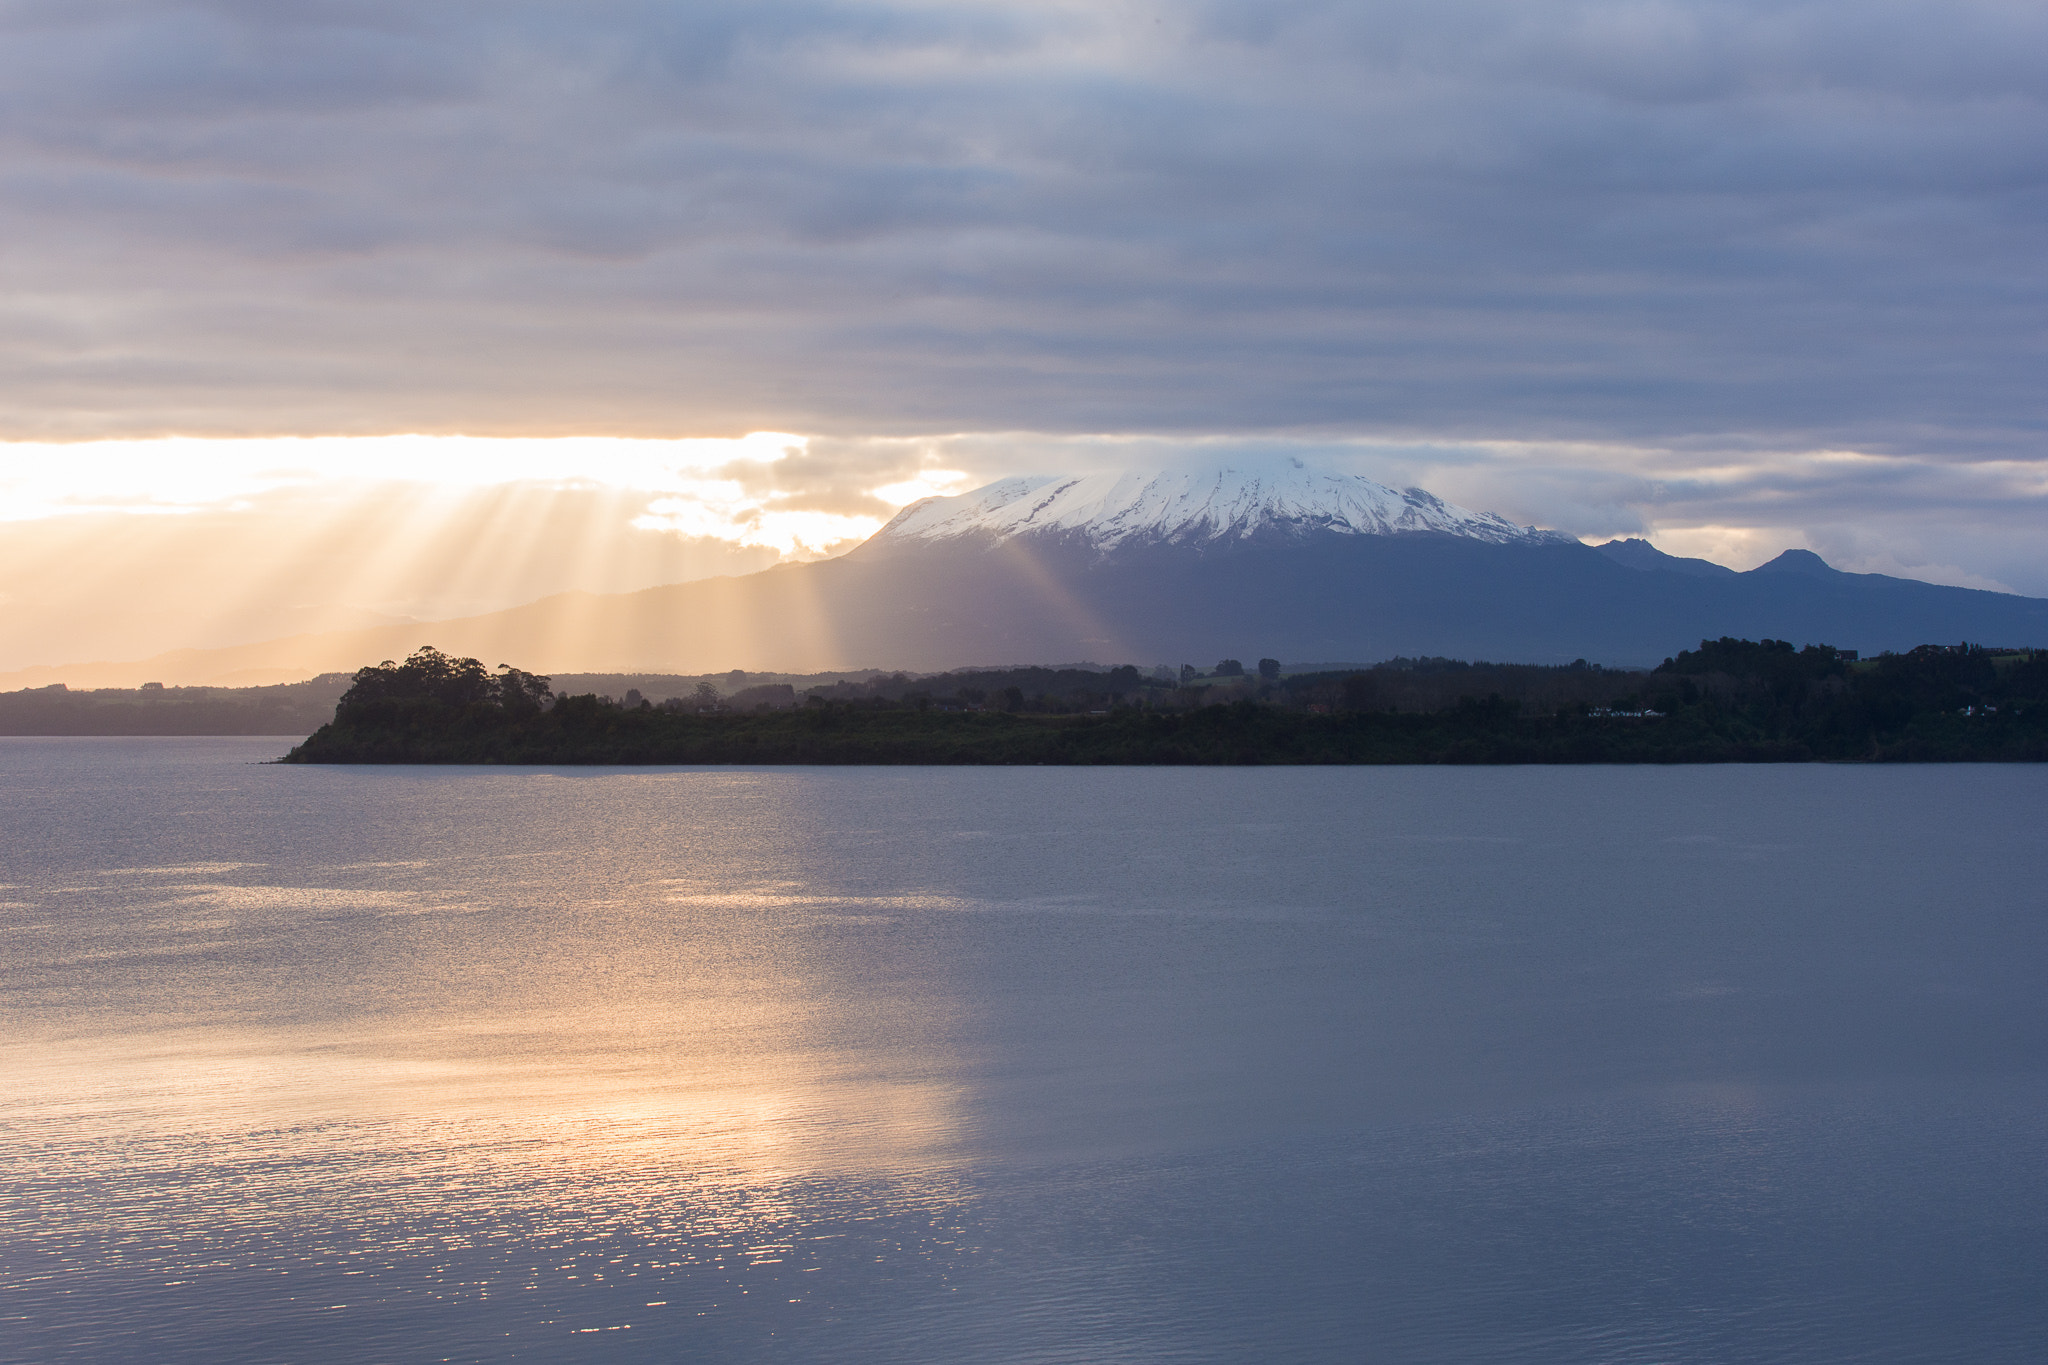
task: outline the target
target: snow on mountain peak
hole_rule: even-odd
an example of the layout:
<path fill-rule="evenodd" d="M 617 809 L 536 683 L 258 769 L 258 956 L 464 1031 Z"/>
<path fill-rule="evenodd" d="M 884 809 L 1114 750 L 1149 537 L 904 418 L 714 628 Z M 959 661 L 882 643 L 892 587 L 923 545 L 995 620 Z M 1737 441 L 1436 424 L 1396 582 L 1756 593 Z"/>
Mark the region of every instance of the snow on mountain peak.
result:
<path fill-rule="evenodd" d="M 1065 478 L 1041 476 L 1008 478 L 961 495 L 928 498 L 908 506 L 868 543 L 875 545 L 901 545 L 969 537 L 999 539 L 1039 534 L 1079 535 L 1104 552 L 1131 543 L 1164 542 L 1190 544 L 1247 539 L 1261 533 L 1304 534 L 1318 531 L 1366 535 L 1438 532 L 1498 543 L 1541 543 L 1571 539 L 1452 505 L 1417 487 L 1400 492 L 1360 476 L 1316 471 L 1291 462 L 1277 467 L 1230 466 L 1151 472 L 1112 472 Z"/>

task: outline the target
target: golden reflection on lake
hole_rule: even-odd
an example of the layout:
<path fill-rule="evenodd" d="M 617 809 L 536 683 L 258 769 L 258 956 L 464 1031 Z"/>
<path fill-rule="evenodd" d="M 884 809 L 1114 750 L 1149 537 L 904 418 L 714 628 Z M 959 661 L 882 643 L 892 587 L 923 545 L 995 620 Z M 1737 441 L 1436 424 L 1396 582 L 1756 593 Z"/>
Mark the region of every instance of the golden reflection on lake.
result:
<path fill-rule="evenodd" d="M 261 740 L 0 744 L 0 1358 L 42 1361 L 531 1360 L 1161 1361 L 1459 1359 L 1551 1365 L 1590 1360 L 2029 1360 L 2048 1330 L 2048 1177 L 2032 1157 L 2048 1114 L 2045 775 L 2038 769 L 501 771 L 273 768 Z"/>

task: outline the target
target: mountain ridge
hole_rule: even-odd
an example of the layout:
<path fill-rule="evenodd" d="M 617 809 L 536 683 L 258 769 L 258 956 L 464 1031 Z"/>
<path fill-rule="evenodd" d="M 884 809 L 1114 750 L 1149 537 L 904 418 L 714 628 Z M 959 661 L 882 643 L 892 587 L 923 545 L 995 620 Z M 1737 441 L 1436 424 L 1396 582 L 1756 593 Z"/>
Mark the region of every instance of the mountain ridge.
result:
<path fill-rule="evenodd" d="M 0 677 L 0 687 L 64 682 L 76 686 L 287 681 L 404 657 L 421 645 L 543 673 L 802 673 L 873 668 L 925 671 L 1077 659 L 1174 665 L 1226 657 L 1370 661 L 1405 656 L 1649 666 L 1704 639 L 1769 637 L 1874 652 L 1963 639 L 2009 647 L 2048 642 L 2048 600 L 1837 571 L 1809 552 L 1793 551 L 1746 573 L 1666 555 L 1641 540 L 1597 546 L 1361 480 L 1210 478 L 1177 474 L 1010 479 L 952 498 L 913 504 L 866 544 L 835 559 L 610 595 L 567 592 L 483 616 L 263 641 L 225 649 L 179 651 L 136 662 L 45 667 Z"/>
<path fill-rule="evenodd" d="M 1683 573 L 1701 577 L 1728 578 L 1736 576 L 1741 572 L 1708 560 L 1674 556 L 1658 549 L 1649 541 L 1639 538 L 1615 539 L 1592 547 L 1615 562 L 1643 571 Z"/>

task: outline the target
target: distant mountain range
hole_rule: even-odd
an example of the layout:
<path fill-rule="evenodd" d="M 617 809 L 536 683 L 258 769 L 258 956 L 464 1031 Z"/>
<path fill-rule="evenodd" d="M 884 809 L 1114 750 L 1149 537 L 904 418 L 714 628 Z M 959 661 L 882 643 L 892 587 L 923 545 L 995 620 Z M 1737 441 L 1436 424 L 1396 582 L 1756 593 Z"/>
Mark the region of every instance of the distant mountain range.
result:
<path fill-rule="evenodd" d="M 1217 469 L 1003 480 L 966 494 L 914 503 L 863 545 L 836 559 L 617 595 L 563 594 L 503 612 L 443 622 L 304 636 L 227 649 L 179 652 L 132 664 L 27 670 L 0 685 L 133 686 L 141 682 L 266 682 L 355 668 L 430 643 L 447 651 L 541 671 L 794 672 L 867 666 L 919 670 L 1014 663 L 1211 663 L 1223 656 L 1303 662 L 1369 662 L 1399 655 L 1649 665 L 1706 637 L 1773 637 L 1871 652 L 1962 640 L 1999 645 L 2048 644 L 2048 600 L 1836 571 L 1811 552 L 1791 550 L 1749 573 L 1664 554 L 1640 539 L 1597 546 L 1455 506 L 1427 493 L 1288 465 L 1276 470 Z"/>

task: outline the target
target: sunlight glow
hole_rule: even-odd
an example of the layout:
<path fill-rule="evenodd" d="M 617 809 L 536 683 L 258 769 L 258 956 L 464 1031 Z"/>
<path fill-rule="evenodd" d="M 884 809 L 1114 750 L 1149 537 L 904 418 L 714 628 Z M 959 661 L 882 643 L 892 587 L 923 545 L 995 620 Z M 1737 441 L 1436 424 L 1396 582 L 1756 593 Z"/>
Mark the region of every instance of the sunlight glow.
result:
<path fill-rule="evenodd" d="M 482 616 L 571 592 L 616 594 L 839 554 L 873 534 L 900 505 L 966 485 L 973 477 L 913 442 L 821 454 L 806 436 L 760 431 L 740 438 L 671 439 L 422 436 L 119 440 L 71 443 L 0 442 L 0 674 L 87 659 L 138 660 L 172 649 L 211 649 Z M 548 660 L 582 659 L 587 627 L 555 606 L 532 615 Z M 830 628 L 816 603 L 797 599 L 783 609 L 811 622 L 806 639 L 829 644 Z M 690 629 L 746 645 L 756 622 L 698 621 Z M 126 673 L 82 665 L 66 679 L 131 686 Z M 288 676 L 308 676 L 334 661 L 309 654 L 291 661 Z M 676 623 L 650 620 L 635 636 L 652 648 Z M 270 662 L 244 683 L 285 681 Z M 149 679 L 172 678 L 164 664 L 148 664 Z M 243 667 L 220 664 L 205 679 Z"/>
<path fill-rule="evenodd" d="M 924 469 L 911 479 L 870 489 L 872 495 L 884 501 L 901 506 L 929 497 L 954 495 L 967 490 L 973 479 L 967 472 L 959 470 L 937 469 Z"/>
<path fill-rule="evenodd" d="M 306 484 L 402 482 L 471 489 L 513 483 L 612 488 L 683 494 L 720 470 L 771 465 L 807 447 L 806 437 L 759 431 L 743 437 L 666 440 L 615 438 L 496 438 L 417 435 L 214 439 L 181 437 L 77 443 L 7 443 L 0 446 L 0 522 L 86 512 L 172 513 L 227 506 L 268 491 Z"/>
<path fill-rule="evenodd" d="M 814 558 L 870 536 L 884 523 L 881 517 L 775 507 L 779 495 L 750 493 L 736 481 L 692 481 L 676 495 L 650 501 L 647 512 L 632 521 L 635 528 L 731 540 L 741 545 L 770 547 L 791 559 Z"/>
<path fill-rule="evenodd" d="M 606 489 L 650 495 L 632 527 L 774 550 L 786 558 L 809 559 L 836 552 L 876 532 L 885 516 L 794 505 L 795 492 L 773 486 L 773 466 L 808 449 L 808 437 L 758 431 L 742 437 L 663 440 L 615 438 L 495 438 L 412 435 L 345 437 L 121 440 L 73 444 L 9 443 L 0 446 L 0 523 L 88 513 L 163 515 L 238 509 L 266 492 L 318 485 L 367 487 L 397 483 L 452 492 L 514 485 Z M 870 490 L 866 495 L 892 506 L 958 490 L 971 480 L 963 470 L 929 469 Z"/>
<path fill-rule="evenodd" d="M 1803 534 L 1781 529 L 1709 524 L 1691 526 L 1658 526 L 1645 536 L 1662 552 L 1683 558 L 1702 558 L 1744 571 L 1765 563 L 1786 550 L 1811 548 Z"/>

